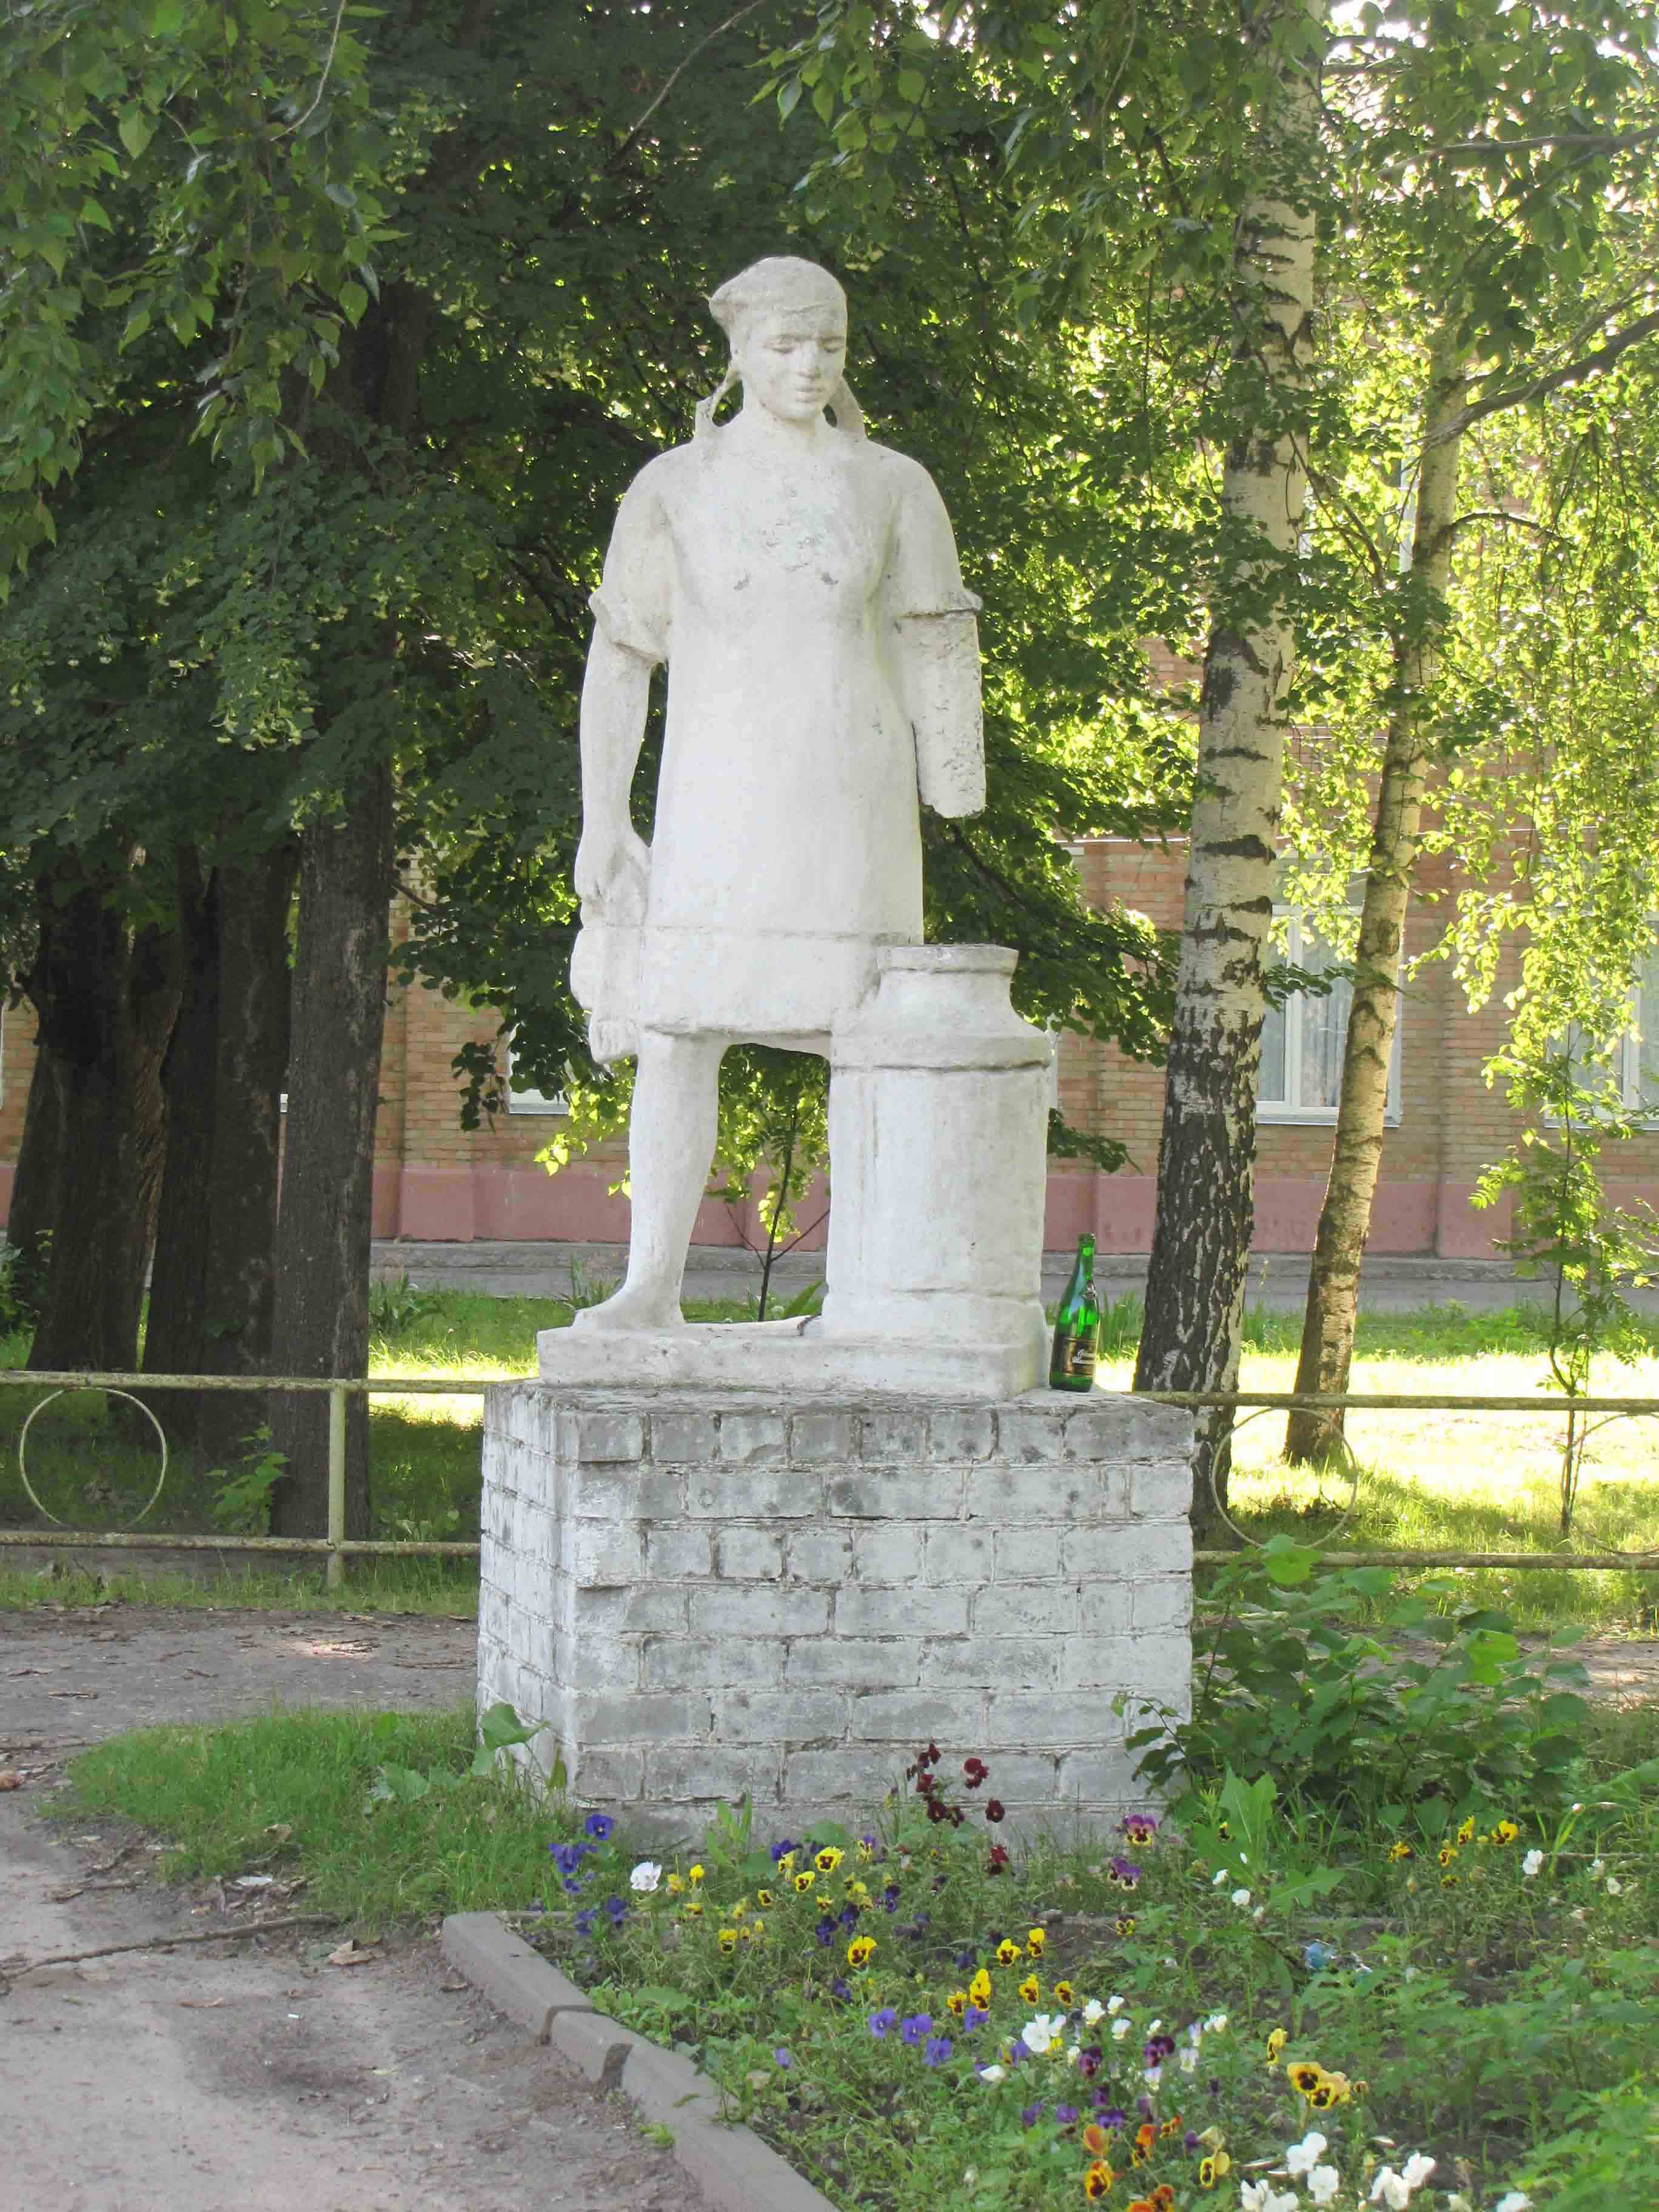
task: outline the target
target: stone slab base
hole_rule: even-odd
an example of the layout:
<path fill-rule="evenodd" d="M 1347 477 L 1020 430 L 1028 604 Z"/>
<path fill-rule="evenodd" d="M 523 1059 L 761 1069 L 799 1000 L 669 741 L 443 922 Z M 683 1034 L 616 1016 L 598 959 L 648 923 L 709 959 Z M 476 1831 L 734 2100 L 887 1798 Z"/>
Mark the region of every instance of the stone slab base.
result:
<path fill-rule="evenodd" d="M 537 1337 L 542 1382 L 562 1389 L 652 1389 L 666 1387 L 762 1390 L 782 1399 L 858 1392 L 890 1392 L 915 1397 L 998 1401 L 1031 1389 L 1042 1374 L 1047 1347 L 1039 1307 L 1036 1328 L 1018 1342 L 908 1341 L 826 1334 L 821 1322 L 804 1318 L 745 1324 L 692 1324 L 675 1330 L 612 1332 L 581 1328 L 549 1329 Z"/>
<path fill-rule="evenodd" d="M 1189 1415 L 1103 1390 L 1079 1400 L 1042 1390 L 1003 1404 L 898 1405 L 870 1396 L 796 1404 L 707 1389 L 623 1393 L 513 1382 L 492 1388 L 486 1401 L 477 1696 L 550 1724 L 524 1755 L 546 1777 L 561 1759 L 574 1800 L 624 1814 L 646 1833 L 696 1836 L 719 1802 L 750 1795 L 758 1834 L 866 1815 L 930 1737 L 953 1763 L 977 1753 L 1016 1825 L 1097 1828 L 1139 1801 L 1115 1695 L 1187 1711 L 1190 1685 Z"/>

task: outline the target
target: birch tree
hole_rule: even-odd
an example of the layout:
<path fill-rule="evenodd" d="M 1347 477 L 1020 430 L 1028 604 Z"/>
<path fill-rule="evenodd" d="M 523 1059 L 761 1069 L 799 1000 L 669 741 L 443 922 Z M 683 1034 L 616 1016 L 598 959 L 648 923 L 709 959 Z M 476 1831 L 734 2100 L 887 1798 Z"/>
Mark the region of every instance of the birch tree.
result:
<path fill-rule="evenodd" d="M 1224 465 L 1218 586 L 1200 692 L 1196 793 L 1190 830 L 1181 957 L 1168 1061 L 1156 1215 L 1136 1389 L 1225 1393 L 1237 1388 L 1253 1206 L 1256 1086 L 1284 766 L 1285 699 L 1293 661 L 1288 597 L 1303 528 L 1308 447 L 1306 379 L 1313 348 L 1315 212 L 1309 191 L 1317 171 L 1320 27 L 1300 4 L 1285 4 L 1257 17 L 1254 34 L 1276 49 L 1272 91 L 1256 123 L 1258 188 L 1239 214 L 1232 266 L 1234 424 Z M 1231 1419 L 1227 1408 L 1206 1408 L 1198 1416 L 1194 1466 L 1195 1532 L 1204 1532 L 1224 1506 Z"/>

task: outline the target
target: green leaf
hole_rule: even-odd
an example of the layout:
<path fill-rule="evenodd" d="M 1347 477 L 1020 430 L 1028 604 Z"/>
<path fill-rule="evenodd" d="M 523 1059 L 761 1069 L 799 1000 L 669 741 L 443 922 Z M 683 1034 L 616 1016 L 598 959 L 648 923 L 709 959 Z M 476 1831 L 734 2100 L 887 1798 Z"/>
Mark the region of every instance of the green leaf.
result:
<path fill-rule="evenodd" d="M 359 323 L 368 304 L 369 295 L 365 287 L 358 282 L 348 281 L 339 288 L 337 297 L 343 311 L 354 326 Z"/>
<path fill-rule="evenodd" d="M 913 105 L 921 102 L 926 88 L 926 79 L 919 70 L 907 68 L 899 70 L 896 79 L 896 85 L 900 98 Z"/>
<path fill-rule="evenodd" d="M 123 111 L 118 123 L 118 135 L 134 160 L 141 158 L 155 135 L 155 124 L 141 107 L 131 105 Z"/>
<path fill-rule="evenodd" d="M 786 82 L 779 89 L 777 100 L 781 118 L 787 121 L 799 103 L 804 88 L 799 76 L 795 76 Z"/>

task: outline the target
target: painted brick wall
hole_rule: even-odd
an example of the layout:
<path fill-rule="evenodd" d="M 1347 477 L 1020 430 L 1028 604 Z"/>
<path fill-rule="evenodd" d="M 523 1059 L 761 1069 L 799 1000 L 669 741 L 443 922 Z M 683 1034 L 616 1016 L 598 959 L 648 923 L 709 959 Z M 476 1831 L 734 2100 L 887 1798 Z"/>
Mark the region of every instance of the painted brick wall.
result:
<path fill-rule="evenodd" d="M 706 1391 L 617 1396 L 520 1384 L 496 1386 L 486 1398 L 478 1697 L 550 1723 L 528 1754 L 544 1774 L 560 1755 L 580 1802 L 617 1806 L 659 1832 L 695 1831 L 720 1798 L 750 1792 L 761 1825 L 866 1815 L 930 1735 L 957 1759 L 977 1752 L 1015 1821 L 1069 1816 L 1103 1827 L 1145 1796 L 1135 1789 L 1116 1692 L 1186 1711 L 1190 1684 L 1189 1416 L 1102 1393 L 1079 1407 L 1040 1392 L 998 1407 L 933 1407 L 819 1400 L 794 1408 Z"/>

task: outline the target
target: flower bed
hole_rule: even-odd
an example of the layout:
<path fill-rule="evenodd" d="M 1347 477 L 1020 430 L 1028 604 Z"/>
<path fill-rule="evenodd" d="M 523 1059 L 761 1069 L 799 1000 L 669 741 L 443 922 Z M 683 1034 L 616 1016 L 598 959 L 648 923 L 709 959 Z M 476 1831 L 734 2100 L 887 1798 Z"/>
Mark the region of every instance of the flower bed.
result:
<path fill-rule="evenodd" d="M 1182 1802 L 1178 1821 L 1132 1814 L 1116 1850 L 1004 1844 L 984 1762 L 948 1762 L 929 1744 L 866 1832 L 756 1838 L 744 1808 L 722 1809 L 696 1858 L 637 1861 L 603 1814 L 551 1846 L 554 1884 L 532 1933 L 611 2013 L 644 2033 L 690 2047 L 719 2085 L 726 2110 L 759 2130 L 840 2203 L 883 2212 L 951 2203 L 1030 2209 L 1093 2203 L 1142 2212 L 1225 2203 L 1255 2212 L 1301 2212 L 1302 2206 L 1518 2212 L 1530 2202 L 1576 2206 L 1571 2154 L 1556 2149 L 1590 2098 L 1659 2066 L 1659 1951 L 1640 1940 L 1651 1924 L 1650 1780 L 1550 1816 L 1517 1806 L 1430 1802 L 1367 1836 L 1325 1825 L 1230 1773 Z M 1584 2195 L 1583 2207 L 1641 2199 Z"/>

